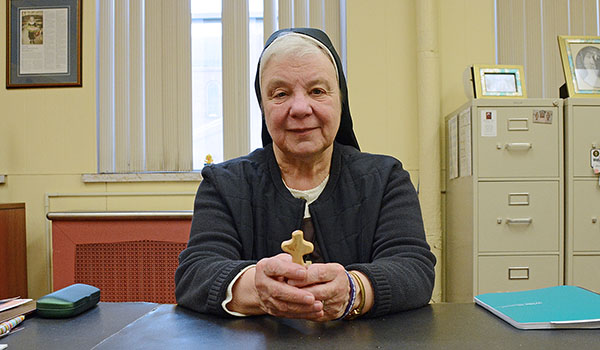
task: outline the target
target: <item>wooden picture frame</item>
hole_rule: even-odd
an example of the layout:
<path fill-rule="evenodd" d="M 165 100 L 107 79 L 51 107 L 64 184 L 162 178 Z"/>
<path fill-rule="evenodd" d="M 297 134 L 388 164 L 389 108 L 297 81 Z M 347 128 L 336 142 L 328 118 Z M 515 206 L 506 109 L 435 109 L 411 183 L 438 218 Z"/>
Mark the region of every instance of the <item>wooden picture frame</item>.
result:
<path fill-rule="evenodd" d="M 474 88 L 474 98 L 527 98 L 524 80 L 523 66 L 517 65 L 473 65 L 472 69 L 472 73 Z"/>
<path fill-rule="evenodd" d="M 600 97 L 600 37 L 596 36 L 558 36 L 559 47 L 565 80 L 569 97 Z"/>
<path fill-rule="evenodd" d="M 7 0 L 7 15 L 6 88 L 70 87 L 82 87 L 82 44 L 81 30 L 82 26 L 82 9 L 81 0 Z"/>

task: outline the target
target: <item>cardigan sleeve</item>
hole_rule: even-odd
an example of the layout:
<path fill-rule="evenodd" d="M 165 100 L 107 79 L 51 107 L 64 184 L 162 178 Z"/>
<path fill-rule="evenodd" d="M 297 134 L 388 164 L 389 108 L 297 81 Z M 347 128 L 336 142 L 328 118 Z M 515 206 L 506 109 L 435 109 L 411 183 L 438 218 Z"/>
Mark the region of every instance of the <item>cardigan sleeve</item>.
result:
<path fill-rule="evenodd" d="M 423 306 L 429 302 L 432 294 L 434 284 L 436 259 L 426 241 L 418 197 L 407 172 L 402 169 L 401 163 L 397 162 L 390 172 L 381 200 L 371 252 L 371 262 L 345 266 L 349 270 L 358 270 L 368 276 L 374 291 L 374 306 L 364 317 L 375 317 L 391 313 Z"/>
<path fill-rule="evenodd" d="M 175 296 L 178 304 L 199 312 L 228 316 L 221 304 L 227 294 L 227 288 L 238 272 L 257 261 L 241 260 L 242 240 L 239 236 L 235 226 L 235 221 L 232 216 L 226 200 L 222 195 L 215 177 L 210 167 L 205 167 L 202 172 L 203 178 L 196 195 L 189 242 L 187 247 L 179 256 L 179 265 L 175 274 Z"/>

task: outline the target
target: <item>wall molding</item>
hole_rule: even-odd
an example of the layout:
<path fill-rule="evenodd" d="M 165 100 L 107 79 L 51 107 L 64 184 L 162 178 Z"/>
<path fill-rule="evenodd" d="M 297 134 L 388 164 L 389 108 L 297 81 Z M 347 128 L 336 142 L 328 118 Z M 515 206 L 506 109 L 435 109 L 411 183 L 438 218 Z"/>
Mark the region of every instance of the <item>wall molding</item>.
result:
<path fill-rule="evenodd" d="M 147 172 L 143 173 L 120 173 L 98 174 L 82 174 L 82 182 L 87 183 L 130 182 L 199 182 L 202 180 L 202 176 L 200 172 Z"/>

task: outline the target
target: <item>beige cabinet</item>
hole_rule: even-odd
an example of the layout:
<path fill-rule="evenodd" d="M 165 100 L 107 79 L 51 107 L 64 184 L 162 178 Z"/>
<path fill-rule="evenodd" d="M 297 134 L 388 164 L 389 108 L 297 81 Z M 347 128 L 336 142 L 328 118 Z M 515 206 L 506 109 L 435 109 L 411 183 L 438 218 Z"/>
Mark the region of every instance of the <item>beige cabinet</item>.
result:
<path fill-rule="evenodd" d="M 560 279 L 562 267 L 562 262 L 557 255 L 527 255 L 505 256 L 491 256 L 481 255 L 478 260 L 479 269 L 478 282 L 478 289 L 483 293 L 491 291 L 521 290 L 538 288 L 542 286 L 550 286 L 562 284 Z"/>
<path fill-rule="evenodd" d="M 482 99 L 471 101 L 446 117 L 447 160 L 446 183 L 445 288 L 446 302 L 471 302 L 474 295 L 490 292 L 515 291 L 563 284 L 564 244 L 563 101 L 558 99 Z"/>
<path fill-rule="evenodd" d="M 573 260 L 572 261 L 568 274 L 568 284 L 585 287 L 585 288 L 596 292 L 600 292 L 600 254 L 595 255 L 573 255 L 569 258 Z"/>
<path fill-rule="evenodd" d="M 567 284 L 577 285 L 600 293 L 600 191 L 599 176 L 594 173 L 591 160 L 591 153 L 595 150 L 600 150 L 600 100 L 591 98 L 571 98 L 565 100 L 565 144 L 566 190 L 565 194 L 566 206 L 566 225 L 565 234 L 566 254 L 565 275 Z"/>

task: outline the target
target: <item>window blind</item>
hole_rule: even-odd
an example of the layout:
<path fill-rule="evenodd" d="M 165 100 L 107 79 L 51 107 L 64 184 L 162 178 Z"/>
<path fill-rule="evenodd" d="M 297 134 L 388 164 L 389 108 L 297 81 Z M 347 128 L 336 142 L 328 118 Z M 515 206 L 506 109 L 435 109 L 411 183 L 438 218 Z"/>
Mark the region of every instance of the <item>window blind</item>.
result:
<path fill-rule="evenodd" d="M 598 0 L 496 0 L 497 36 L 497 63 L 523 65 L 525 72 L 525 81 L 528 97 L 541 98 L 559 97 L 559 88 L 564 82 L 564 76 L 557 39 L 558 35 L 599 35 L 598 16 Z"/>
<path fill-rule="evenodd" d="M 168 1 L 118 0 L 98 0 L 98 117 L 99 173 L 116 173 L 158 171 L 188 171 L 192 169 L 191 100 L 190 3 L 185 0 Z"/>

